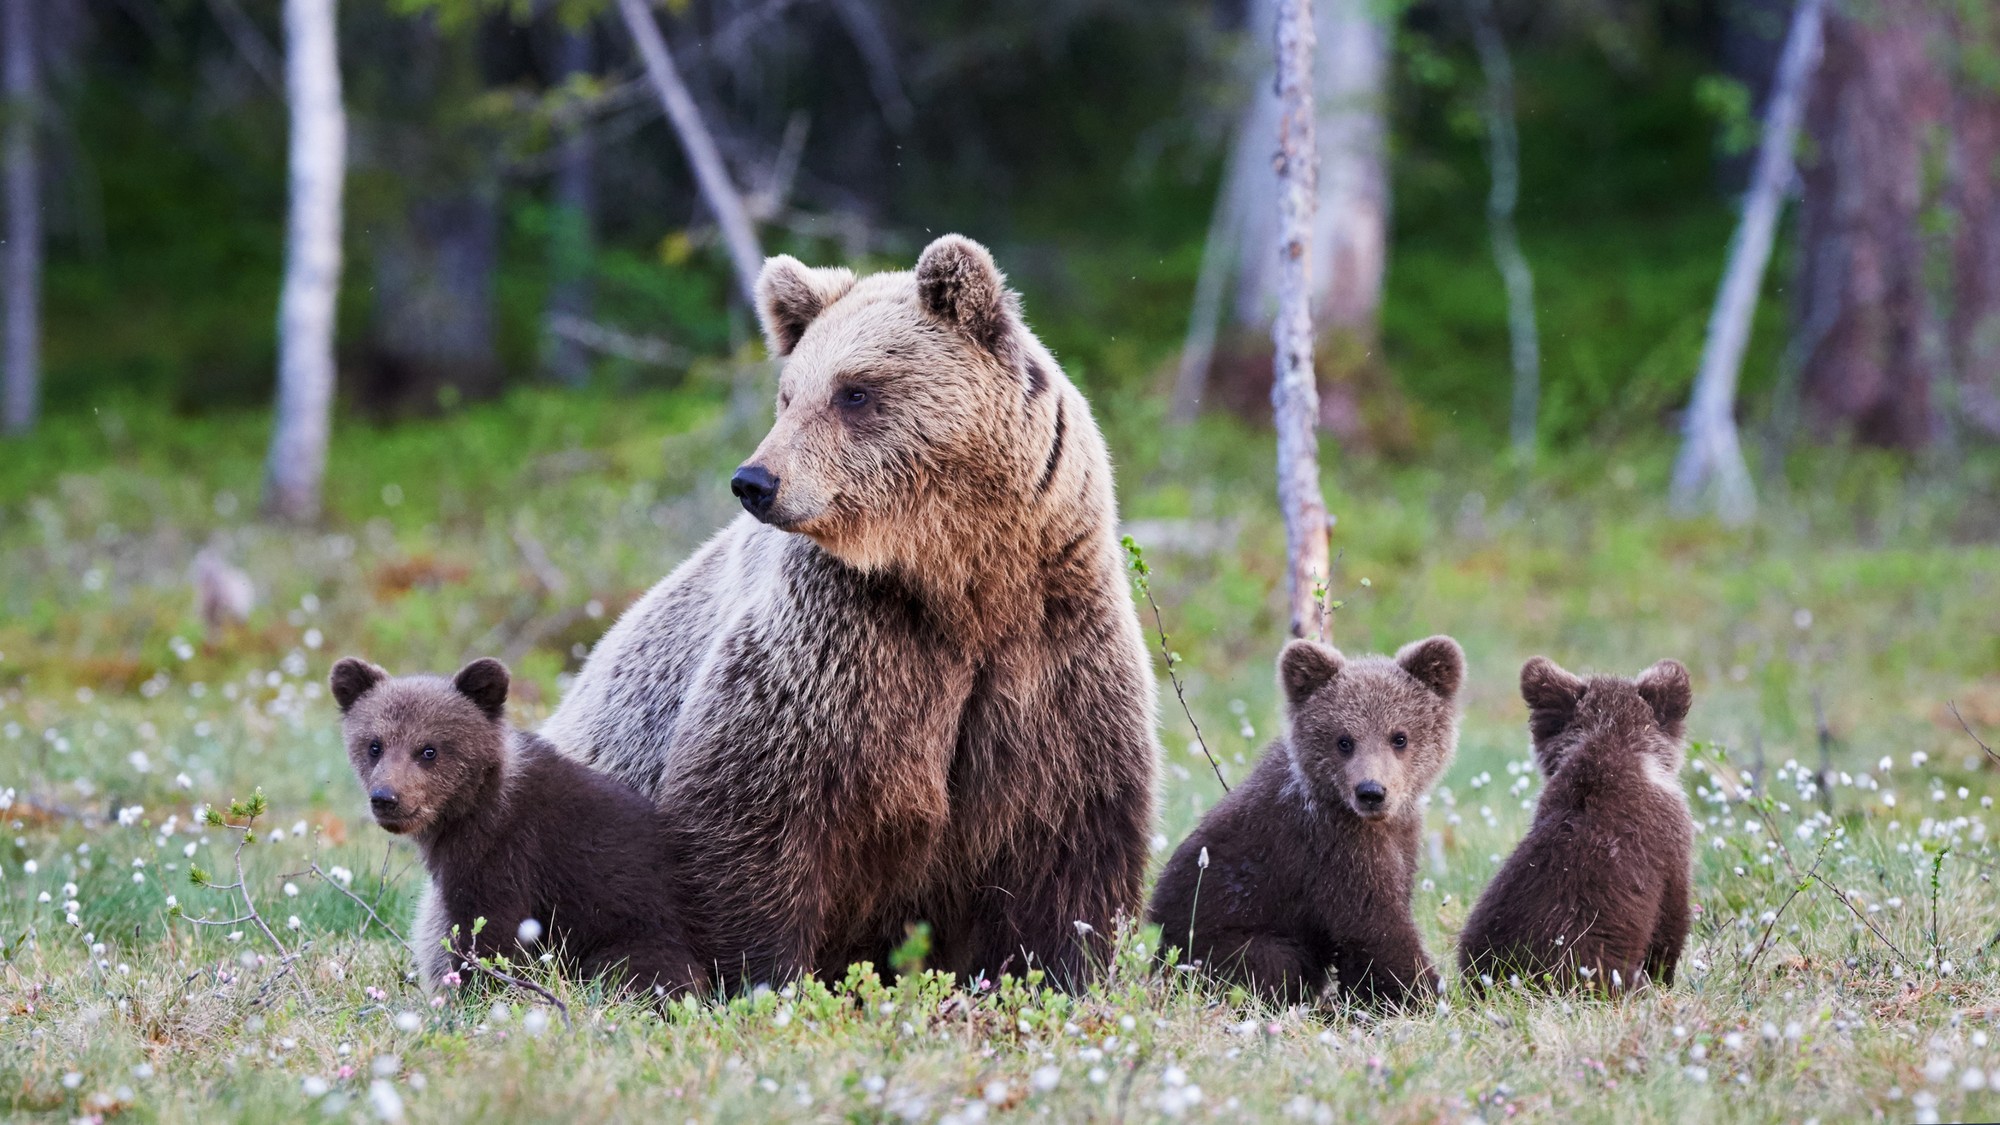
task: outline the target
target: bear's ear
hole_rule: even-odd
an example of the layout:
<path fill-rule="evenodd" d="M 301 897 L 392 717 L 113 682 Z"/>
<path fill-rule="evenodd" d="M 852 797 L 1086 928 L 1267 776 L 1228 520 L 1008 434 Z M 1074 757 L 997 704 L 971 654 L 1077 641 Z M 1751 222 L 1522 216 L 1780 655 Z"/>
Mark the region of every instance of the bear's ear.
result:
<path fill-rule="evenodd" d="M 504 664 L 493 658 L 484 658 L 471 662 L 458 672 L 453 681 L 454 688 L 474 702 L 488 718 L 498 720 L 503 717 L 510 684 L 510 673 Z"/>
<path fill-rule="evenodd" d="M 1450 636 L 1438 635 L 1406 645 L 1396 654 L 1395 661 L 1405 671 L 1446 702 L 1455 698 L 1464 680 L 1466 660 L 1461 647 Z"/>
<path fill-rule="evenodd" d="M 1535 656 L 1523 665 L 1520 677 L 1520 691 L 1530 710 L 1530 730 L 1534 741 L 1539 743 L 1560 734 L 1573 720 L 1577 706 L 1586 688 L 1585 682 L 1544 657 Z"/>
<path fill-rule="evenodd" d="M 1691 678 L 1688 670 L 1678 661 L 1667 659 L 1658 662 L 1637 677 L 1635 686 L 1639 694 L 1650 706 L 1661 728 L 1671 737 L 1679 739 L 1684 732 L 1684 722 L 1692 704 Z"/>
<path fill-rule="evenodd" d="M 381 668 L 361 659 L 350 657 L 338 661 L 330 672 L 329 685 L 332 694 L 343 715 L 367 692 L 387 678 L 387 673 Z"/>
<path fill-rule="evenodd" d="M 847 293 L 855 283 L 855 274 L 844 268 L 809 268 L 792 256 L 782 254 L 766 259 L 756 284 L 757 309 L 768 348 L 772 356 L 781 358 L 790 354 L 809 325 L 829 306 Z"/>
<path fill-rule="evenodd" d="M 1278 663 L 1280 684 L 1288 709 L 1298 706 L 1317 691 L 1337 678 L 1346 662 L 1338 650 L 1321 643 L 1302 639 L 1290 641 L 1282 651 Z"/>
<path fill-rule="evenodd" d="M 1016 357 L 1017 301 L 985 246 L 958 234 L 948 234 L 933 241 L 921 254 L 915 272 L 920 305 L 926 313 L 954 327 L 1011 367 Z"/>

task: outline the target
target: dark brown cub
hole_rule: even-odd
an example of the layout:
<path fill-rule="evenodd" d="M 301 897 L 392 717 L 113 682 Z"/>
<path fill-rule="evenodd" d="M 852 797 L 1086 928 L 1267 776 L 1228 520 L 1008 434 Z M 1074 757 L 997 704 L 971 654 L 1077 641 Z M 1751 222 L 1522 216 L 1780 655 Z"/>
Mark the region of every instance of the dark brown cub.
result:
<path fill-rule="evenodd" d="M 680 914 L 665 822 L 652 803 L 635 791 L 559 753 L 535 735 L 514 730 L 503 715 L 510 675 L 498 660 L 475 660 L 450 680 L 432 676 L 391 677 L 371 663 L 348 657 L 334 666 L 330 686 L 342 713 L 347 752 L 379 825 L 415 841 L 432 878 L 415 925 L 419 967 L 431 987 L 470 955 L 526 958 L 551 948 L 582 973 L 616 975 L 631 989 L 667 995 L 688 988 L 697 976 Z"/>
<path fill-rule="evenodd" d="M 1610 676 L 1578 677 L 1537 656 L 1521 669 L 1521 690 L 1528 707 L 1536 760 L 1547 780 L 1530 830 L 1476 904 L 1460 938 L 1460 962 L 1468 984 L 1477 989 L 1518 977 L 1523 982 L 1622 991 L 1647 980 L 1670 985 L 1689 929 L 1693 823 L 1678 776 L 1684 757 L 1684 723 L 1691 706 L 1690 676 L 1680 663 L 1664 659 L 1633 680 Z"/>
<path fill-rule="evenodd" d="M 1437 636 L 1405 646 L 1393 659 L 1372 656 L 1349 660 L 1328 646 L 1305 641 L 1290 642 L 1279 658 L 1280 687 L 1287 706 L 1288 732 L 1267 750 L 1251 776 L 1226 797 L 1179 847 L 1161 877 L 1147 915 L 1163 929 L 1161 941 L 1208 970 L 1277 1003 L 1311 1002 L 1334 975 L 1343 994 L 1364 1002 L 1401 1004 L 1436 995 L 1437 976 L 1413 920 L 1411 901 L 1423 821 L 1422 798 L 1453 756 L 1457 735 L 1455 700 L 1464 676 L 1464 654 L 1450 637 Z"/>

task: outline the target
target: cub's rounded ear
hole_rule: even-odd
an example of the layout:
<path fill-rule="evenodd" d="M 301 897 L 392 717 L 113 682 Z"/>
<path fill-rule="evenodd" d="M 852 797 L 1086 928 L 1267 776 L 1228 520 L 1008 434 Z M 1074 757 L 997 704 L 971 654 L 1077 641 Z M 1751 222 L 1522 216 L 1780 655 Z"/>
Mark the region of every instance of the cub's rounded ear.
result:
<path fill-rule="evenodd" d="M 1530 726 L 1532 737 L 1537 741 L 1554 737 L 1569 725 L 1587 685 L 1582 679 L 1566 671 L 1547 658 L 1536 655 L 1523 665 L 1520 678 L 1520 691 L 1530 710 Z"/>
<path fill-rule="evenodd" d="M 1278 661 L 1279 681 L 1288 709 L 1298 705 L 1338 677 L 1346 662 L 1338 650 L 1321 643 L 1302 639 L 1290 641 L 1282 651 Z"/>
<path fill-rule="evenodd" d="M 332 695 L 344 715 L 359 699 L 388 676 L 385 670 L 362 659 L 350 657 L 338 661 L 331 670 L 329 684 Z"/>
<path fill-rule="evenodd" d="M 1692 706 L 1691 678 L 1687 669 L 1678 661 L 1669 659 L 1659 661 L 1644 672 L 1634 682 L 1639 695 L 1649 704 L 1661 728 L 1672 737 L 1680 738 L 1684 729 L 1684 722 Z"/>
<path fill-rule="evenodd" d="M 1464 681 L 1466 662 L 1462 648 L 1452 637 L 1437 635 L 1407 645 L 1398 651 L 1394 660 L 1402 669 L 1444 700 L 1449 701 L 1455 698 Z"/>
<path fill-rule="evenodd" d="M 926 313 L 953 326 L 1011 367 L 1017 357 L 1017 298 L 1006 286 L 1005 280 L 985 246 L 958 234 L 947 234 L 933 241 L 920 255 L 915 272 L 920 304 Z"/>
<path fill-rule="evenodd" d="M 453 682 L 454 688 L 470 699 L 491 719 L 498 720 L 503 717 L 510 684 L 510 673 L 504 664 L 493 658 L 482 658 L 468 664 L 455 675 Z"/>
<path fill-rule="evenodd" d="M 810 268 L 788 254 L 766 258 L 756 284 L 756 299 L 759 318 L 769 351 L 773 357 L 787 357 L 797 345 L 807 327 L 829 306 L 847 293 L 855 283 L 855 274 L 844 268 Z"/>

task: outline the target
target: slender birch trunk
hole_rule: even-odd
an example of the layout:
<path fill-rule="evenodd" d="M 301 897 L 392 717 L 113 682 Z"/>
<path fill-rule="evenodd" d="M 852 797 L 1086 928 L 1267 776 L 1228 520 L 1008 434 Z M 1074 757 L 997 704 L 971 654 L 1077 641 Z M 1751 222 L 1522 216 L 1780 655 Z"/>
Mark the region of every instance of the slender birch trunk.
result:
<path fill-rule="evenodd" d="M 591 307 L 590 267 L 594 237 L 594 153 L 588 120 L 578 120 L 561 142 L 553 187 L 553 219 L 550 250 L 552 282 L 547 301 L 545 324 L 550 325 L 589 320 Z M 573 386 L 582 384 L 589 375 L 590 363 L 587 352 L 575 339 L 547 328 L 546 353 L 550 371 L 559 381 Z M 558 72 L 563 82 L 592 72 L 592 27 L 588 24 L 560 30 Z"/>
<path fill-rule="evenodd" d="M 698 108 L 679 75 L 666 42 L 645 0 L 619 0 L 620 14 L 643 59 L 648 76 L 693 169 L 703 199 L 714 214 L 738 280 L 741 295 L 749 306 L 755 308 L 755 284 L 764 258 L 743 199 L 731 179 Z"/>
<path fill-rule="evenodd" d="M 1291 635 L 1328 640 L 1330 631 L 1323 610 L 1325 587 L 1329 577 L 1329 521 L 1320 484 L 1317 435 L 1318 399 L 1314 365 L 1313 294 L 1310 254 L 1317 197 L 1317 158 L 1315 133 L 1313 0 L 1280 0 L 1276 31 L 1276 70 L 1280 112 L 1276 160 L 1280 221 L 1277 290 L 1280 304 L 1274 324 L 1274 382 L 1272 397 L 1277 440 L 1278 499 L 1286 522 Z"/>
<path fill-rule="evenodd" d="M 289 152 L 290 203 L 285 274 L 278 317 L 279 363 L 275 427 L 268 459 L 264 508 L 270 516 L 292 522 L 310 522 L 319 516 L 335 378 L 334 343 L 337 295 L 342 267 L 341 230 L 347 132 L 338 59 L 336 0 L 284 0 L 286 78 L 291 120 Z"/>
<path fill-rule="evenodd" d="M 1536 442 L 1540 389 L 1540 360 L 1532 271 L 1520 246 L 1516 222 L 1520 162 L 1513 69 L 1489 0 L 1464 0 L 1487 86 L 1486 109 L 1491 184 L 1487 204 L 1492 250 L 1506 290 L 1513 383 L 1510 417 L 1510 443 L 1518 455 L 1531 456 Z"/>
<path fill-rule="evenodd" d="M 1685 426 L 1684 444 L 1675 466 L 1669 499 L 1674 510 L 1685 514 L 1696 510 L 1711 482 L 1715 486 L 1718 515 L 1731 526 L 1747 523 L 1755 514 L 1756 498 L 1740 446 L 1734 414 L 1738 378 L 1784 198 L 1794 176 L 1794 146 L 1804 110 L 1806 90 L 1820 54 L 1824 0 L 1799 0 L 1780 60 L 1764 122 L 1763 136 L 1745 206 L 1709 325 L 1704 352 Z"/>
<path fill-rule="evenodd" d="M 35 8 L 43 0 L 4 0 L 4 80 L 8 115 L 5 144 L 5 185 L 7 216 L 4 400 L 4 431 L 9 434 L 24 433 L 33 427 L 39 414 L 40 386 L 41 281 L 43 253 L 38 154 L 36 136 L 40 107 Z"/>

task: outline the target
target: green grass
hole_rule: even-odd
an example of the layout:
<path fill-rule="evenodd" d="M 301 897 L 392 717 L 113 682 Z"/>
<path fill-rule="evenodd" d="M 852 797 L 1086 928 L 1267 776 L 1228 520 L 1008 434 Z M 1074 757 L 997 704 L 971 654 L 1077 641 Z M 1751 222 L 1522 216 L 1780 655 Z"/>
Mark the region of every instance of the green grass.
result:
<path fill-rule="evenodd" d="M 1678 984 L 1624 1000 L 1449 995 L 1442 1009 L 1380 1020 L 1345 1010 L 1274 1012 L 1147 967 L 1152 935 L 1133 933 L 1103 984 L 1076 998 L 1013 984 L 983 994 L 926 974 L 885 984 L 871 974 L 659 1013 L 606 1003 L 585 983 L 550 979 L 577 1021 L 568 1032 L 530 997 L 469 986 L 436 1006 L 407 979 L 408 955 L 307 866 L 351 868 L 354 888 L 401 926 L 420 886 L 411 851 L 366 822 L 320 684 L 333 658 L 361 651 L 397 669 L 444 669 L 473 654 L 504 653 L 521 674 L 516 719 L 537 721 L 607 620 L 731 514 L 723 478 L 763 425 L 733 413 L 719 384 L 698 380 L 691 391 L 626 398 L 522 392 L 425 423 L 338 428 L 326 527 L 298 536 L 255 524 L 262 416 L 179 417 L 137 402 L 57 418 L 0 462 L 0 788 L 13 790 L 0 866 L 0 1108 L 17 1115 L 211 1121 L 370 1117 L 378 1078 L 415 1120 L 620 1118 L 636 1120 L 1348 1120 L 1820 1120 L 2000 1116 L 2000 1093 L 1962 1088 L 1970 1071 L 2000 1074 L 2000 977 L 1985 947 L 2000 925 L 1993 885 L 1996 772 L 1945 709 L 1952 700 L 1990 743 L 2000 731 L 2000 575 L 1994 459 L 1972 455 L 1942 480 L 1893 461 L 1833 449 L 1800 455 L 1767 487 L 1765 522 L 1745 533 L 1661 515 L 1669 448 L 1627 443 L 1548 458 L 1534 471 L 1448 455 L 1416 468 L 1329 455 L 1344 647 L 1381 650 L 1436 630 L 1456 635 L 1472 661 L 1460 754 L 1435 797 L 1416 911 L 1434 955 L 1444 959 L 1472 901 L 1524 828 L 1535 791 L 1514 675 L 1528 654 L 1624 673 L 1673 655 L 1695 672 L 1697 761 L 1685 776 L 1700 818 L 1696 927 Z M 1168 435 L 1153 400 L 1106 394 L 1097 404 L 1117 454 L 1127 527 L 1143 544 L 1192 707 L 1226 772 L 1238 778 L 1275 728 L 1282 533 L 1271 511 L 1268 437 L 1220 421 Z M 247 925 L 212 931 L 168 919 L 170 894 L 188 914 L 230 917 L 228 895 L 189 884 L 192 864 L 230 882 L 234 832 L 198 823 L 194 810 L 262 790 L 271 806 L 246 854 L 250 890 L 285 952 Z M 1163 694 L 1162 850 L 1220 794 L 1170 690 Z M 190 557 L 213 541 L 252 574 L 261 599 L 249 623 L 204 636 L 186 588 Z M 1788 763 L 1818 767 L 1815 699 L 1828 717 L 1839 784 L 1825 818 Z M 1787 899 L 1817 855 L 1867 923 L 1818 883 Z"/>

